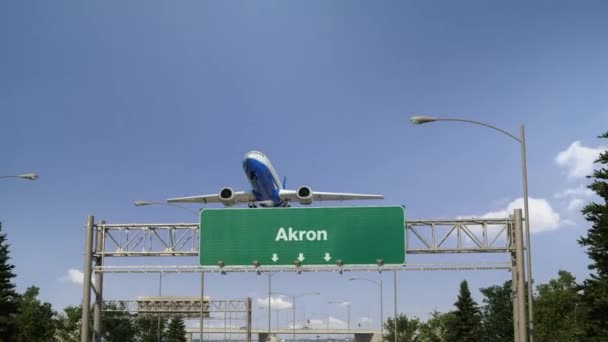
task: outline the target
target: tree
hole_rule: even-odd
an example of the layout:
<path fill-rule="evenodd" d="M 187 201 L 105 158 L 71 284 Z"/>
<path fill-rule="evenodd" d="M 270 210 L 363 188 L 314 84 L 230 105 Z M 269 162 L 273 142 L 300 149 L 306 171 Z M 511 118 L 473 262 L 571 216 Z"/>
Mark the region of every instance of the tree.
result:
<path fill-rule="evenodd" d="M 18 295 L 15 290 L 15 286 L 12 282 L 12 280 L 16 275 L 13 273 L 14 265 L 9 263 L 9 245 L 6 241 L 6 235 L 2 233 L 2 225 L 0 221 L 0 342 L 4 342 L 13 341 L 16 335 L 17 325 L 16 327 L 15 317 L 18 311 Z"/>
<path fill-rule="evenodd" d="M 448 328 L 446 341 L 453 342 L 477 342 L 483 340 L 482 335 L 480 311 L 476 303 L 472 298 L 466 280 L 463 280 L 460 285 L 460 290 L 457 301 L 455 303 L 456 309 L 453 313 L 453 319 L 450 319 L 448 323 Z"/>
<path fill-rule="evenodd" d="M 166 337 L 166 342 L 186 342 L 186 333 L 184 321 L 181 317 L 174 317 L 169 323 L 167 328 Z"/>
<path fill-rule="evenodd" d="M 578 292 L 578 286 L 573 275 L 568 272 L 559 270 L 557 279 L 552 279 L 546 284 L 541 284 L 537 287 L 538 295 L 535 301 L 535 324 L 534 335 L 535 341 L 543 342 L 546 341 L 578 341 L 582 339 L 584 331 L 583 324 L 585 320 L 585 310 Z"/>
<path fill-rule="evenodd" d="M 55 314 L 50 303 L 47 302 L 43 303 L 37 298 L 39 294 L 39 288 L 31 285 L 20 298 L 18 302 L 19 306 L 19 311 L 16 316 L 16 320 L 18 327 L 18 332 L 14 341 L 20 342 L 39 341 L 54 341 L 57 323 L 55 319 Z"/>
<path fill-rule="evenodd" d="M 159 339 L 159 331 L 161 340 L 165 335 L 165 329 L 167 321 L 163 318 L 159 319 L 158 317 L 146 316 L 140 316 L 135 319 L 135 328 L 137 332 L 138 341 L 143 342 L 157 342 Z"/>
<path fill-rule="evenodd" d="M 592 202 L 585 206 L 582 211 L 587 221 L 591 222 L 592 227 L 588 229 L 587 235 L 579 239 L 579 244 L 587 248 L 586 252 L 592 262 L 588 267 L 593 273 L 584 282 L 582 286 L 583 292 L 583 299 L 588 309 L 586 328 L 586 336 L 589 340 L 596 341 L 604 340 L 608 334 L 608 149 L 600 154 L 596 162 L 602 164 L 600 168 L 595 170 L 589 178 L 594 181 L 587 187 L 603 199 L 603 203 Z M 598 138 L 608 139 L 608 131 Z"/>
<path fill-rule="evenodd" d="M 501 286 L 493 286 L 485 288 L 481 288 L 480 291 L 484 297 L 483 301 L 484 305 L 481 310 L 481 317 L 484 334 L 485 339 L 489 341 L 504 342 L 511 342 L 514 340 L 513 317 L 512 286 L 512 281 L 507 281 Z"/>
<path fill-rule="evenodd" d="M 405 314 L 398 314 L 396 319 L 397 335 L 397 340 L 395 341 L 395 319 L 392 317 L 388 319 L 384 327 L 384 339 L 389 342 L 418 342 L 420 341 L 419 336 L 421 324 L 420 320 L 416 317 L 410 319 L 409 320 Z"/>
<path fill-rule="evenodd" d="M 57 323 L 57 331 L 56 335 L 61 342 L 81 342 L 81 328 L 82 308 L 79 304 L 79 306 L 70 306 L 66 307 L 62 313 L 58 314 Z"/>
<path fill-rule="evenodd" d="M 439 312 L 435 310 L 431 314 L 431 316 L 426 322 L 421 325 L 419 334 L 421 342 L 441 342 L 446 341 L 448 325 L 449 320 L 453 319 L 453 312 L 443 313 Z"/>
<path fill-rule="evenodd" d="M 126 310 L 126 306 L 123 304 L 118 305 L 107 305 L 105 309 L 108 310 L 102 315 L 103 335 L 105 341 L 110 342 L 124 342 L 135 341 L 137 331 L 130 313 Z"/>

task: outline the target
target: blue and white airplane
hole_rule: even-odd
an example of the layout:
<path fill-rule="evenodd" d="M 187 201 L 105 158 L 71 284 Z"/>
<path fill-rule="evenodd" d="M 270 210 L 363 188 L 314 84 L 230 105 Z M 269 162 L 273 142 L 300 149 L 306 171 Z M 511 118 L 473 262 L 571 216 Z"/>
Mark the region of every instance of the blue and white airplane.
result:
<path fill-rule="evenodd" d="M 269 159 L 262 153 L 257 151 L 250 151 L 245 154 L 243 162 L 243 168 L 247 178 L 251 184 L 252 190 L 248 191 L 234 191 L 229 187 L 221 188 L 218 194 L 214 194 L 167 199 L 167 203 L 221 203 L 227 206 L 247 203 L 252 208 L 259 205 L 265 207 L 286 207 L 291 202 L 298 202 L 305 205 L 310 204 L 314 201 L 335 200 L 335 201 L 348 200 L 375 199 L 383 199 L 383 195 L 345 193 L 315 192 L 308 186 L 304 185 L 295 190 L 285 189 L 285 179 L 281 182 Z"/>

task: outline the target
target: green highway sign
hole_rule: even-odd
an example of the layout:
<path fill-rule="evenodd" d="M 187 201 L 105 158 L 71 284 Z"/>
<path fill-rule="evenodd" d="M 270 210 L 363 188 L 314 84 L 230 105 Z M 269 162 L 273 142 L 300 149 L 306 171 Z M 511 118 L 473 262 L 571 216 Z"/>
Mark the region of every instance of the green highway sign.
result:
<path fill-rule="evenodd" d="M 286 265 L 335 265 L 340 259 L 344 265 L 375 265 L 380 259 L 385 264 L 403 264 L 405 260 L 405 209 L 400 206 L 380 206 L 374 207 L 257 208 L 229 209 L 203 209 L 200 215 L 200 265 L 250 266 L 257 261 L 261 266 Z"/>

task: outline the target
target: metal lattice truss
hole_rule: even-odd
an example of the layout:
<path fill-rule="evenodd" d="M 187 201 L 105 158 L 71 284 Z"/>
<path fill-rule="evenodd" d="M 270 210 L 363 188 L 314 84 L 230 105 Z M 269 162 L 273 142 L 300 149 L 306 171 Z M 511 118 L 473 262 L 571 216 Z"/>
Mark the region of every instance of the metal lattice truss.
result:
<path fill-rule="evenodd" d="M 100 254 L 106 256 L 197 256 L 199 247 L 199 225 L 195 223 L 178 223 L 174 224 L 98 224 L 96 229 L 101 229 L 102 233 L 104 247 Z"/>
<path fill-rule="evenodd" d="M 135 314 L 139 316 L 150 317 L 166 317 L 199 318 L 201 313 L 201 302 L 200 297 L 184 297 L 163 296 L 159 297 L 140 297 L 136 300 L 104 300 L 102 312 L 118 312 Z M 226 313 L 235 314 L 233 319 L 240 320 L 245 320 L 248 312 L 248 299 L 218 300 L 210 300 L 206 296 L 203 309 L 205 319 L 220 319 L 217 315 L 225 315 Z"/>
<path fill-rule="evenodd" d="M 407 222 L 407 240 L 406 253 L 411 254 L 440 253 L 505 253 L 514 250 L 510 234 L 512 221 L 507 219 L 464 219 L 460 220 L 424 220 Z"/>
<path fill-rule="evenodd" d="M 513 221 L 509 219 L 459 219 L 455 220 L 420 220 L 406 222 L 406 254 L 457 253 L 505 253 L 514 251 L 512 239 Z M 194 223 L 158 224 L 106 224 L 102 223 L 95 226 L 102 238 L 102 249 L 94 252 L 94 256 L 102 258 L 109 257 L 149 257 L 174 256 L 197 257 L 199 246 L 199 225 Z M 297 267 L 293 266 L 232 266 L 228 267 L 188 265 L 178 266 L 110 266 L 102 262 L 102 266 L 95 266 L 94 272 L 136 273 L 141 272 L 260 272 L 303 272 L 318 271 L 333 272 L 356 271 L 409 270 L 479 270 L 507 269 L 511 266 L 507 263 L 483 264 L 432 264 L 376 265 L 310 266 Z"/>

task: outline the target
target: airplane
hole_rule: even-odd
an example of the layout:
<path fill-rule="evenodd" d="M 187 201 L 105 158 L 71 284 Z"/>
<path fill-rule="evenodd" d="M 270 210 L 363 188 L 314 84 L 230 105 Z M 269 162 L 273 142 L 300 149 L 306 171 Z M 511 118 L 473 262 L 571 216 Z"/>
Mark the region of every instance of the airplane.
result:
<path fill-rule="evenodd" d="M 254 208 L 258 206 L 267 207 L 289 207 L 291 202 L 298 202 L 304 205 L 308 205 L 315 201 L 323 201 L 332 200 L 336 201 L 347 200 L 376 199 L 383 199 L 383 195 L 344 193 L 322 192 L 313 191 L 310 186 L 303 185 L 295 190 L 285 189 L 286 177 L 281 181 L 270 161 L 263 153 L 256 151 L 250 151 L 245 154 L 243 160 L 243 169 L 252 189 L 248 191 L 234 191 L 229 187 L 222 187 L 217 194 L 201 195 L 197 196 L 173 198 L 167 200 L 168 203 L 221 203 L 227 206 L 247 203 L 250 208 Z"/>

